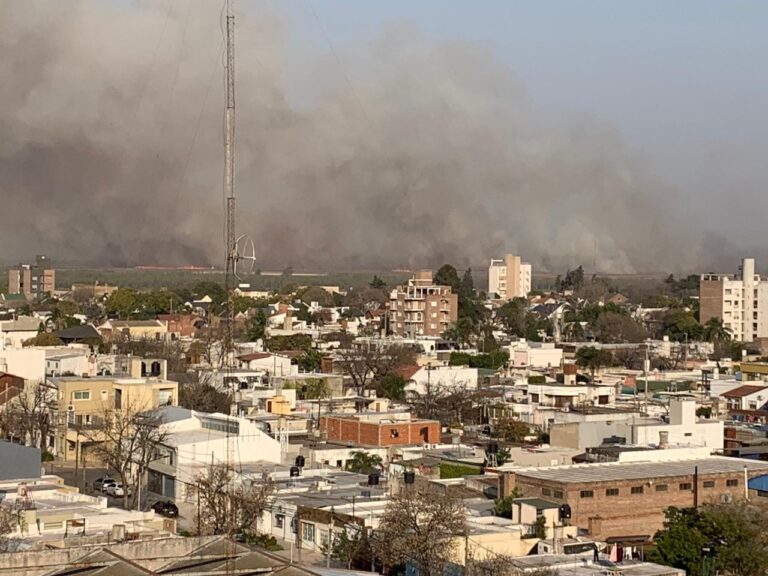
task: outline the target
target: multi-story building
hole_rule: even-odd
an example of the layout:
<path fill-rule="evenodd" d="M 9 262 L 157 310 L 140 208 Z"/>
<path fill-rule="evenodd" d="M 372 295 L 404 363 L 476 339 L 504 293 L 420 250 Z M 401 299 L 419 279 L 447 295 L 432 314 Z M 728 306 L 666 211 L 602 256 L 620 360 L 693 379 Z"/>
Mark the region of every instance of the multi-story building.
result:
<path fill-rule="evenodd" d="M 496 297 L 505 300 L 510 300 L 517 297 L 526 297 L 531 290 L 532 264 L 524 263 L 520 256 L 508 254 L 502 259 L 491 259 L 488 278 L 488 298 Z"/>
<path fill-rule="evenodd" d="M 725 328 L 729 330 L 732 338 L 737 341 L 749 342 L 768 337 L 768 281 L 755 274 L 755 261 L 751 257 L 742 260 L 739 272 L 735 275 L 719 274 L 703 274 L 700 278 L 700 322 L 704 325 L 710 318 L 721 318 Z"/>
<path fill-rule="evenodd" d="M 55 288 L 55 269 L 52 268 L 50 260 L 45 255 L 37 255 L 35 264 L 21 264 L 9 270 L 8 294 L 22 294 L 28 299 L 39 299 L 54 292 Z"/>
<path fill-rule="evenodd" d="M 420 270 L 410 279 L 406 285 L 396 287 L 390 294 L 390 327 L 393 334 L 399 336 L 413 337 L 422 335 L 433 336 L 440 336 L 458 317 L 458 295 L 453 293 L 451 287 L 434 284 L 432 270 Z"/>
<path fill-rule="evenodd" d="M 178 382 L 167 380 L 166 361 L 131 358 L 130 367 L 125 376 L 65 377 L 56 377 L 47 379 L 53 388 L 59 415 L 51 444 L 59 456 L 65 460 L 72 460 L 79 457 L 81 461 L 85 460 L 83 454 L 98 436 L 94 431 L 103 425 L 103 419 L 107 411 L 118 410 L 137 412 L 178 405 Z"/>

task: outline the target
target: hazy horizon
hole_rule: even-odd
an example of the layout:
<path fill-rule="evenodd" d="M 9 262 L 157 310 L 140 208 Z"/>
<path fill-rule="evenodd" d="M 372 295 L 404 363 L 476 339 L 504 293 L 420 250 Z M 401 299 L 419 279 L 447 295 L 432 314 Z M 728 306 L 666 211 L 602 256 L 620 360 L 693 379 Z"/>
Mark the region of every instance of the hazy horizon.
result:
<path fill-rule="evenodd" d="M 435 267 L 444 262 L 476 267 L 507 252 L 519 253 L 538 270 L 556 273 L 579 264 L 602 273 L 732 271 L 744 255 L 768 262 L 760 230 L 768 198 L 762 191 L 768 172 L 758 153 L 768 142 L 768 119 L 762 110 L 768 83 L 761 69 L 768 51 L 768 5 L 758 2 L 652 1 L 437 1 L 370 3 L 256 0 L 237 2 L 237 158 L 238 230 L 254 238 L 260 267 L 337 270 Z M 0 261 L 11 263 L 45 253 L 57 261 L 96 265 L 219 265 L 223 260 L 221 3 L 204 0 L 167 1 L 81 0 L 67 3 L 9 0 L 0 23 L 0 129 L 0 192 L 4 215 L 0 229 Z"/>

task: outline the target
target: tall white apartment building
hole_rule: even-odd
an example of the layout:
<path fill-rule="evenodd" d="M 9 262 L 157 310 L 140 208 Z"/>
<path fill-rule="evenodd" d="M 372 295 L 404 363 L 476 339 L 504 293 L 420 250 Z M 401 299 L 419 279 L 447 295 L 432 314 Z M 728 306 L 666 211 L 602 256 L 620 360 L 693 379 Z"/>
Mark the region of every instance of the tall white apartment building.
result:
<path fill-rule="evenodd" d="M 510 300 L 517 297 L 526 297 L 531 290 L 532 266 L 523 262 L 520 256 L 508 254 L 502 259 L 491 259 L 488 277 L 488 297 L 493 298 L 495 294 L 499 299 Z"/>
<path fill-rule="evenodd" d="M 755 260 L 747 257 L 742 262 L 738 273 L 734 275 L 720 274 L 703 274 L 700 278 L 700 323 L 705 323 L 711 318 L 721 318 L 725 327 L 729 330 L 733 339 L 745 342 L 752 342 L 757 339 L 768 337 L 768 281 L 755 274 Z"/>

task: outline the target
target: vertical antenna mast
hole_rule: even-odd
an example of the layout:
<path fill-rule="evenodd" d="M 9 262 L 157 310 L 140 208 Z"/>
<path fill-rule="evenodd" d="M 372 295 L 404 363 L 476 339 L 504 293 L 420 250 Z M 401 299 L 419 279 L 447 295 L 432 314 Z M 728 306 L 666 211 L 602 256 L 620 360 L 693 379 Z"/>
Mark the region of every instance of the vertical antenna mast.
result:
<path fill-rule="evenodd" d="M 237 258 L 237 246 L 235 224 L 235 188 L 234 177 L 235 149 L 235 98 L 234 55 L 234 17 L 232 13 L 230 0 L 226 0 L 226 99 L 225 122 L 225 172 L 224 183 L 226 199 L 226 275 L 227 291 L 233 289 L 231 285 L 235 272 L 235 266 Z"/>

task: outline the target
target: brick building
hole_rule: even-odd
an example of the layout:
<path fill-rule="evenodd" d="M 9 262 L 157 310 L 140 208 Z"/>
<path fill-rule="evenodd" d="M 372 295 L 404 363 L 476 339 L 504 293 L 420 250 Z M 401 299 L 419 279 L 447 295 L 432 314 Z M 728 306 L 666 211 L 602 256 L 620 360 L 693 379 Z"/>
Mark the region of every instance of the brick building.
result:
<path fill-rule="evenodd" d="M 333 442 L 351 443 L 359 445 L 381 447 L 414 445 L 436 443 L 440 442 L 440 423 L 436 421 L 411 418 L 410 414 L 404 413 L 375 413 L 369 414 L 326 416 L 320 418 L 320 428 L 326 439 Z"/>
<path fill-rule="evenodd" d="M 501 496 L 508 496 L 517 488 L 522 496 L 543 498 L 570 505 L 572 514 L 570 523 L 588 532 L 590 537 L 601 539 L 631 536 L 645 536 L 650 539 L 663 526 L 664 512 L 670 506 L 691 507 L 697 504 L 727 502 L 746 499 L 748 492 L 745 480 L 768 475 L 768 463 L 724 457 L 706 458 L 663 462 L 611 463 L 521 469 L 501 472 Z"/>
<path fill-rule="evenodd" d="M 45 255 L 37 255 L 35 264 L 21 264 L 9 270 L 8 275 L 8 294 L 22 294 L 28 299 L 41 299 L 47 295 L 51 294 L 55 291 L 56 271 L 52 267 L 50 260 Z"/>
<path fill-rule="evenodd" d="M 396 287 L 390 294 L 390 303 L 389 307 L 390 317 L 389 325 L 392 333 L 398 336 L 414 337 L 423 335 L 430 336 L 440 336 L 451 324 L 455 323 L 458 317 L 458 295 L 453 293 L 450 286 L 438 285 L 434 283 L 431 270 L 420 270 L 410 279 L 406 285 Z"/>

